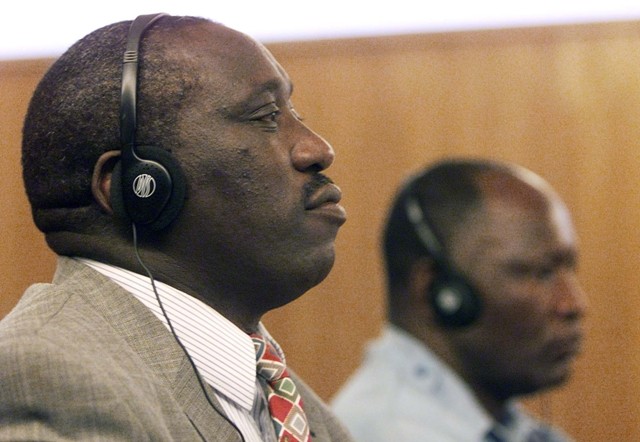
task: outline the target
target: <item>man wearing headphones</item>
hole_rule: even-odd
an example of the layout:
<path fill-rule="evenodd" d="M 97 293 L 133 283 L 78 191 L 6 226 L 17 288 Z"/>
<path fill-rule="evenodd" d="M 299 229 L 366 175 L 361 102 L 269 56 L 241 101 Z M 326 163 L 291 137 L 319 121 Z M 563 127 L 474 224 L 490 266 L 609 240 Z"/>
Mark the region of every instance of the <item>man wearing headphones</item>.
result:
<path fill-rule="evenodd" d="M 581 322 L 587 302 L 576 278 L 577 251 L 576 237 L 567 208 L 549 185 L 531 171 L 509 164 L 477 159 L 450 159 L 439 162 L 412 177 L 397 194 L 383 234 L 388 293 L 388 325 L 379 339 L 369 347 L 364 363 L 333 400 L 334 409 L 358 441 L 518 442 L 523 441 L 566 441 L 568 437 L 526 414 L 514 399 L 560 385 L 570 377 L 572 363 L 580 348 L 583 332 Z"/>
<path fill-rule="evenodd" d="M 335 236 L 346 219 L 339 188 L 322 172 L 335 160 L 332 147 L 303 123 L 291 104 L 291 79 L 264 46 L 245 35 L 205 19 L 156 14 L 106 26 L 81 39 L 53 64 L 33 93 L 22 133 L 24 180 L 36 225 L 44 232 L 48 245 L 60 256 L 53 283 L 30 286 L 14 310 L 0 322 L 0 440 L 247 441 L 347 441 L 351 439 L 323 402 L 285 365 L 282 352 L 260 321 L 263 314 L 296 299 L 324 279 L 333 266 Z"/>

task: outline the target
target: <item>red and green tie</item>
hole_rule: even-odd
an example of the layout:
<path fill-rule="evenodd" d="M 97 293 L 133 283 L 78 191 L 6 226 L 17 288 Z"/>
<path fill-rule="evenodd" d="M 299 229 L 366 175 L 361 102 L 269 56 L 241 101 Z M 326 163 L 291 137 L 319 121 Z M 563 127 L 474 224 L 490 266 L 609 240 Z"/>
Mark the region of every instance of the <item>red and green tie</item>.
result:
<path fill-rule="evenodd" d="M 271 344 L 261 336 L 257 334 L 251 335 L 256 350 L 257 374 L 265 380 L 267 385 L 266 391 L 269 409 L 279 442 L 311 442 L 310 431 L 306 416 L 303 410 L 303 401 L 283 362 Z"/>

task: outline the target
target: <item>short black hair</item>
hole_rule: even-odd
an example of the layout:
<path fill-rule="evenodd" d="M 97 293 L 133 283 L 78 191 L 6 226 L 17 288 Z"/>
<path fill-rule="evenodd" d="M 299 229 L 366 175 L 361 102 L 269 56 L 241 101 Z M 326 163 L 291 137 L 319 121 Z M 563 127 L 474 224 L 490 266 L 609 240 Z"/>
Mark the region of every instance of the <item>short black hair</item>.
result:
<path fill-rule="evenodd" d="M 87 35 L 72 46 L 54 62 L 37 86 L 30 102 L 23 128 L 22 159 L 24 183 L 36 226 L 45 233 L 65 230 L 74 231 L 85 231 L 95 223 L 99 213 L 91 193 L 91 180 L 94 164 L 104 152 L 120 149 L 119 116 L 123 56 L 130 22 L 126 21 L 105 26 Z M 174 116 L 187 99 L 188 92 L 195 89 L 196 76 L 188 66 L 167 62 L 167 38 L 176 28 L 207 20 L 193 17 L 175 17 L 167 16 L 156 22 L 145 34 L 140 49 L 137 139 L 142 143 L 175 148 L 181 142 Z M 153 40 L 152 50 L 144 52 L 149 40 Z M 151 38 L 154 33 L 160 37 Z"/>
<path fill-rule="evenodd" d="M 429 251 L 423 246 L 407 214 L 406 203 L 409 196 L 419 204 L 428 223 L 434 232 L 444 250 L 445 254 L 454 231 L 474 212 L 482 206 L 483 197 L 478 178 L 489 171 L 503 171 L 511 173 L 507 165 L 493 160 L 469 158 L 447 158 L 434 163 L 409 177 L 405 183 L 397 192 L 388 214 L 383 233 L 382 242 L 388 289 L 391 296 L 395 293 L 401 293 L 405 287 L 411 266 L 418 258 L 430 255 Z"/>

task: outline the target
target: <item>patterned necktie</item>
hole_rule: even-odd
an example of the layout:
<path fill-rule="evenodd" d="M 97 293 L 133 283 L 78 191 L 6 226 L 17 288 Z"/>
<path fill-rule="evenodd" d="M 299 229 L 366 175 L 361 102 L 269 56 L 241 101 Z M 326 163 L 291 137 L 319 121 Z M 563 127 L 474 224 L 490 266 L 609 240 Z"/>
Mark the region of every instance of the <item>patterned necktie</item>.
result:
<path fill-rule="evenodd" d="M 257 374 L 267 382 L 266 390 L 269 409 L 279 442 L 311 442 L 309 426 L 303 408 L 303 401 L 295 385 L 289 376 L 285 365 L 271 344 L 258 334 L 251 335 L 256 350 Z"/>

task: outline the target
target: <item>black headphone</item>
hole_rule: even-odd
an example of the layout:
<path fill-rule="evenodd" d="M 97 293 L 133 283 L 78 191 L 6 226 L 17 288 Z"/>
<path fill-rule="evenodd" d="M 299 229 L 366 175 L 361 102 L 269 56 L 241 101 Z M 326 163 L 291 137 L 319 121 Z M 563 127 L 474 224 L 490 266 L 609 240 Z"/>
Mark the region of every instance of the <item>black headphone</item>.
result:
<path fill-rule="evenodd" d="M 123 63 L 120 116 L 121 159 L 114 168 L 111 187 L 112 206 L 115 214 L 136 224 L 146 226 L 152 230 L 160 230 L 167 226 L 176 218 L 182 207 L 186 191 L 184 175 L 179 164 L 167 150 L 154 146 L 136 146 L 136 119 L 138 60 L 140 41 L 145 31 L 155 22 L 166 14 L 139 15 L 130 26 Z"/>
<path fill-rule="evenodd" d="M 436 235 L 433 228 L 429 225 L 426 217 L 417 200 L 408 192 L 405 198 L 405 209 L 406 215 L 419 239 L 421 244 L 433 260 L 435 265 L 436 275 L 428 290 L 428 299 L 435 312 L 437 319 L 441 325 L 449 327 L 464 327 L 472 324 L 480 315 L 482 308 L 481 300 L 469 282 L 456 271 L 449 262 L 443 247 Z"/>

